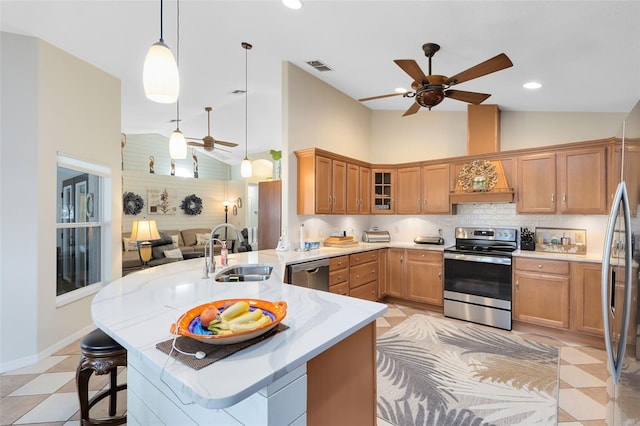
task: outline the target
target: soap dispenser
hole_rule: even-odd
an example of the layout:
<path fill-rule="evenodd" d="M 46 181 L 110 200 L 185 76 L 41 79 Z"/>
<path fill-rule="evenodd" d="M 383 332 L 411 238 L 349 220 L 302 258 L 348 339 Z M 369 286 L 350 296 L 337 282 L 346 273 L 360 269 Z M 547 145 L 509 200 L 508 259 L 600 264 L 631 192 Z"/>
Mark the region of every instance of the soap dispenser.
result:
<path fill-rule="evenodd" d="M 228 264 L 228 250 L 226 245 L 226 241 L 223 241 L 222 244 L 221 252 L 220 253 L 221 265 L 223 266 L 227 266 Z"/>

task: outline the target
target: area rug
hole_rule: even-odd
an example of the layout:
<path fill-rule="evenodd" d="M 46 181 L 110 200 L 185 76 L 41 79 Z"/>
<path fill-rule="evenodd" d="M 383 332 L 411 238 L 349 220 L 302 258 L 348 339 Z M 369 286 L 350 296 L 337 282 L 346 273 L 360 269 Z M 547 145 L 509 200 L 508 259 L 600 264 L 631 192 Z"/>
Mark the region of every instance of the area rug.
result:
<path fill-rule="evenodd" d="M 391 424 L 400 426 L 449 425 L 479 425 L 557 424 L 557 413 L 559 348 L 523 339 L 512 333 L 502 333 L 471 325 L 462 324 L 423 314 L 415 314 L 377 339 L 377 402 L 378 416 Z"/>

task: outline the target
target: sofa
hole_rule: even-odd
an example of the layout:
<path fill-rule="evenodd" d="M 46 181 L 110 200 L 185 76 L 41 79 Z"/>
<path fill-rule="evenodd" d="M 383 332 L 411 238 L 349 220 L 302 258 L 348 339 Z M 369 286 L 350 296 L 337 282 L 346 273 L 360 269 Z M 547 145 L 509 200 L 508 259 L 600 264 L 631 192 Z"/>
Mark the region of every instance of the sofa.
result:
<path fill-rule="evenodd" d="M 152 258 L 148 263 L 149 267 L 155 266 L 172 262 L 204 256 L 204 246 L 210 235 L 212 229 L 202 228 L 194 228 L 182 230 L 166 230 L 160 231 L 160 239 L 150 241 L 152 248 Z M 130 241 L 130 233 L 122 233 L 122 271 L 123 275 L 141 269 L 143 264 L 138 253 L 138 243 Z M 218 244 L 214 244 L 214 254 L 219 254 L 221 246 Z"/>

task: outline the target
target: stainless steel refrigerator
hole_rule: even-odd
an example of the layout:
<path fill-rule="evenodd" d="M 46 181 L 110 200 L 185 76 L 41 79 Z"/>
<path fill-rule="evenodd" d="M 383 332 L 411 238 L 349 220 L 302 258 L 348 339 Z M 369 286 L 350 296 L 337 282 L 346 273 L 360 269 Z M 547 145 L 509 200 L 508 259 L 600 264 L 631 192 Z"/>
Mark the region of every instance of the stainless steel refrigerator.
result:
<path fill-rule="evenodd" d="M 636 172 L 625 174 L 625 168 L 638 168 L 640 165 L 625 160 L 625 142 L 629 139 L 628 127 L 635 129 L 636 124 L 640 129 L 640 101 L 623 125 L 620 150 L 615 150 L 615 155 L 620 155 L 620 179 L 613 199 L 604 242 L 602 272 L 602 305 L 606 346 L 610 376 L 608 387 L 609 398 L 606 415 L 607 425 L 640 425 L 640 360 L 636 359 L 636 352 L 630 350 L 630 344 L 635 344 L 637 336 L 637 311 L 633 312 L 632 298 L 637 301 L 637 288 L 633 284 L 637 270 L 637 260 L 633 258 L 632 232 L 636 231 L 631 220 L 629 197 L 626 178 L 638 179 Z M 635 182 L 629 187 L 636 188 Z"/>

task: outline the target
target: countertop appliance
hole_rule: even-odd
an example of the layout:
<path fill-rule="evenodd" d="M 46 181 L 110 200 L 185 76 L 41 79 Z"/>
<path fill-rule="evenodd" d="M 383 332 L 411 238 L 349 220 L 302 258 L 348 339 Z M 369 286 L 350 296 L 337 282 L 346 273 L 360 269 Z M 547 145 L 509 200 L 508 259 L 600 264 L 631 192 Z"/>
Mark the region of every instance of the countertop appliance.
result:
<path fill-rule="evenodd" d="M 443 245 L 445 240 L 441 237 L 427 236 L 420 236 L 413 239 L 414 243 L 419 244 L 439 245 Z"/>
<path fill-rule="evenodd" d="M 627 345 L 627 338 L 637 338 L 636 324 L 631 324 L 632 277 L 632 232 L 629 201 L 625 179 L 625 168 L 631 166 L 629 161 L 625 166 L 625 137 L 637 138 L 640 134 L 625 134 L 625 128 L 640 129 L 640 101 L 622 126 L 622 148 L 620 152 L 620 179 L 612 203 L 604 242 L 603 253 L 601 293 L 603 322 L 608 363 L 613 389 L 608 388 L 609 398 L 606 413 L 606 422 L 610 425 L 638 424 L 640 417 L 640 363 L 635 354 L 630 354 Z M 628 331 L 632 327 L 632 333 Z"/>
<path fill-rule="evenodd" d="M 286 282 L 295 285 L 323 291 L 329 291 L 329 258 L 316 260 L 288 265 L 286 269 Z"/>
<path fill-rule="evenodd" d="M 390 242 L 390 235 L 388 231 L 374 230 L 363 231 L 362 242 Z"/>
<path fill-rule="evenodd" d="M 444 316 L 478 323 L 508 330 L 512 327 L 511 309 L 512 305 L 512 252 L 517 249 L 517 230 L 500 228 L 479 228 L 459 227 L 455 229 L 456 245 L 444 249 Z"/>

